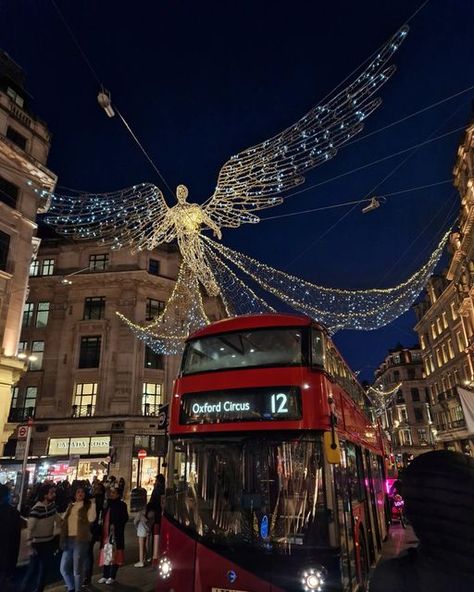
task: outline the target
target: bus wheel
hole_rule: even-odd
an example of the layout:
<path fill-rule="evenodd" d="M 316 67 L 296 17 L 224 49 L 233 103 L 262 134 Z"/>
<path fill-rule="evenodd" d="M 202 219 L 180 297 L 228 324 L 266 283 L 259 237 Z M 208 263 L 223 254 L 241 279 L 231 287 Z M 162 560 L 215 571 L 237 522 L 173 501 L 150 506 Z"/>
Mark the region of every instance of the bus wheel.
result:
<path fill-rule="evenodd" d="M 367 547 L 365 535 L 361 529 L 359 536 L 359 566 L 360 582 L 359 591 L 364 592 L 368 587 L 369 569 L 369 565 Z"/>

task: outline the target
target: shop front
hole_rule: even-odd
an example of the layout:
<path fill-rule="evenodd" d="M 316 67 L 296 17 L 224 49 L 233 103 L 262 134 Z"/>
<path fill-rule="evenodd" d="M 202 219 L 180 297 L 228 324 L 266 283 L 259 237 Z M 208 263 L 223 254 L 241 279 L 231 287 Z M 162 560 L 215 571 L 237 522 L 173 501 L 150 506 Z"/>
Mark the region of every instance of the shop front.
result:
<path fill-rule="evenodd" d="M 147 492 L 148 498 L 151 494 L 156 480 L 156 476 L 160 473 L 165 473 L 166 464 L 165 460 L 166 452 L 166 435 L 164 433 L 155 435 L 136 435 L 134 439 L 131 473 L 131 489 L 139 486 L 143 487 Z M 140 460 L 138 457 L 139 451 L 145 451 L 146 456 Z"/>

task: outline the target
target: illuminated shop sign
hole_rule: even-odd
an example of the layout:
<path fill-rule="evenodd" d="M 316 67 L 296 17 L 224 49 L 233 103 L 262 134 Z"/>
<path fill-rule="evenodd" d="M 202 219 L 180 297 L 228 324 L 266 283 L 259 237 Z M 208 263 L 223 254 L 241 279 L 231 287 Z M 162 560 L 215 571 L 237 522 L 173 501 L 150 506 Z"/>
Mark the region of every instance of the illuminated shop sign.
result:
<path fill-rule="evenodd" d="M 206 424 L 251 421 L 297 420 L 302 418 L 300 388 L 293 386 L 282 386 L 245 389 L 234 389 L 184 394 L 181 399 L 180 423 L 185 425 L 192 424 Z"/>
<path fill-rule="evenodd" d="M 74 454 L 75 455 L 87 455 L 91 454 L 106 455 L 109 453 L 110 445 L 110 436 L 93 436 L 91 437 L 61 438 L 51 438 L 49 441 L 48 455 L 54 456 L 58 456 Z"/>

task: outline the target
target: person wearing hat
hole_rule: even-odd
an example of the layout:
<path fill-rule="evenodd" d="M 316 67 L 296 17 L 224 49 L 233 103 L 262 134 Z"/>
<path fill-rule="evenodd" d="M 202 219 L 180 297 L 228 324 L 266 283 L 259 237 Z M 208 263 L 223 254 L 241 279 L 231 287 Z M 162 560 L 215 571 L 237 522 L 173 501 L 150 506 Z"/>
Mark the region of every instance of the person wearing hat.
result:
<path fill-rule="evenodd" d="M 98 581 L 99 584 L 114 584 L 119 567 L 124 564 L 125 535 L 125 526 L 129 518 L 126 504 L 120 498 L 120 490 L 117 484 L 113 483 L 109 488 L 108 493 L 107 507 L 104 509 L 103 518 L 103 527 L 99 563 L 103 568 L 103 575 Z"/>
<path fill-rule="evenodd" d="M 379 564 L 374 571 L 369 588 L 370 592 L 474 592 L 474 459 L 469 456 L 446 450 L 439 450 L 419 455 L 404 472 L 402 482 L 406 514 L 419 541 L 418 547 L 409 549 L 397 557 Z"/>

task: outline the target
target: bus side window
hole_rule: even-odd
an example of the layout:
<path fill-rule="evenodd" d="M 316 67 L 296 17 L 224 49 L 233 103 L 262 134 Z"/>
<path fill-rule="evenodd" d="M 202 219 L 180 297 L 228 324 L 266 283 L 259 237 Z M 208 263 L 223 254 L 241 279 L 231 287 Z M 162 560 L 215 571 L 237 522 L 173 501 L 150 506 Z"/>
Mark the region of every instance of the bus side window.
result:
<path fill-rule="evenodd" d="M 363 501 L 365 498 L 364 473 L 360 449 L 356 448 L 354 444 L 348 442 L 346 443 L 347 473 L 347 479 L 352 501 Z"/>
<path fill-rule="evenodd" d="M 322 332 L 314 329 L 312 331 L 312 366 L 319 368 L 324 368 L 325 364 L 324 339 Z"/>

